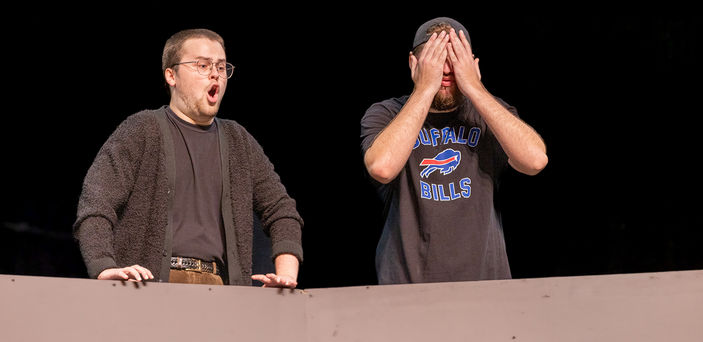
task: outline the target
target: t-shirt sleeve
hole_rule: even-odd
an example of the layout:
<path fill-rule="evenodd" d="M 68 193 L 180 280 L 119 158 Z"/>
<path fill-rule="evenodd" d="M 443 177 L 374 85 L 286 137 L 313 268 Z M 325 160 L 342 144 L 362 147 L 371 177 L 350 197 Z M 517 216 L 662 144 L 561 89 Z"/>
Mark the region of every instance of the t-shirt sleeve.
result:
<path fill-rule="evenodd" d="M 517 109 L 513 106 L 509 104 L 500 98 L 496 97 L 494 98 L 510 112 L 517 117 L 519 117 Z"/>
<path fill-rule="evenodd" d="M 376 103 L 368 108 L 361 120 L 361 129 L 360 133 L 361 143 L 361 149 L 364 154 L 372 145 L 378 135 L 392 120 L 397 113 L 397 110 L 392 109 L 388 104 L 380 103 Z"/>
<path fill-rule="evenodd" d="M 407 98 L 395 98 L 376 103 L 370 106 L 362 118 L 360 132 L 362 158 L 374 142 L 376 138 L 390 123 L 400 110 L 407 99 Z M 384 203 L 389 203 L 388 199 L 391 193 L 392 185 L 396 180 L 387 184 L 380 183 L 372 177 L 366 172 L 366 175 L 368 179 L 378 192 Z M 383 212 L 387 212 L 386 208 Z"/>

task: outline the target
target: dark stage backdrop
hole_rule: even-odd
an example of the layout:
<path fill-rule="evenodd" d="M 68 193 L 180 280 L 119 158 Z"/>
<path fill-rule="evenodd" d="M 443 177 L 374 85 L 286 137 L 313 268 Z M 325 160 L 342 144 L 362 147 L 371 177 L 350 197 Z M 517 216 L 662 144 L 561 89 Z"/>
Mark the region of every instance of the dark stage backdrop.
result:
<path fill-rule="evenodd" d="M 214 29 L 225 38 L 229 60 L 237 66 L 218 116 L 240 122 L 259 140 L 305 219 L 304 235 L 305 261 L 301 269 L 300 287 L 328 287 L 375 284 L 374 254 L 381 227 L 381 204 L 365 175 L 359 148 L 359 120 L 372 102 L 410 93 L 412 86 L 406 61 L 416 27 L 435 16 L 453 16 L 468 28 L 487 89 L 519 109 L 520 116 L 543 136 L 548 148 L 549 166 L 535 178 L 508 171 L 500 184 L 504 226 L 514 278 L 703 269 L 701 194 L 699 107 L 702 51 L 701 18 L 688 9 L 645 14 L 591 14 L 583 12 L 507 12 L 463 6 L 450 9 L 418 11 L 411 15 L 348 4 L 322 8 L 280 7 L 253 4 L 253 8 L 143 3 L 135 7 L 69 8 L 61 7 L 17 10 L 5 36 L 3 72 L 7 88 L 3 91 L 3 200 L 0 233 L 0 273 L 71 277 L 87 276 L 71 231 L 82 180 L 100 146 L 123 119 L 139 110 L 158 107 L 169 102 L 159 65 L 164 40 L 180 29 L 199 27 Z"/>

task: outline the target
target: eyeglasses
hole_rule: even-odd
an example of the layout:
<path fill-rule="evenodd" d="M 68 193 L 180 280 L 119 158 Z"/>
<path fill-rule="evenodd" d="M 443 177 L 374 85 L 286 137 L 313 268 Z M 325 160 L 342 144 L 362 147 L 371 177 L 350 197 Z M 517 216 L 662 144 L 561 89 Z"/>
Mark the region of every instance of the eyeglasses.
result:
<path fill-rule="evenodd" d="M 201 75 L 205 76 L 209 76 L 213 67 L 214 66 L 219 75 L 228 79 L 232 76 L 235 68 L 233 64 L 226 62 L 214 62 L 210 60 L 206 59 L 197 59 L 199 60 L 182 62 L 173 64 L 172 67 L 177 65 L 186 64 L 195 64 L 197 72 Z"/>

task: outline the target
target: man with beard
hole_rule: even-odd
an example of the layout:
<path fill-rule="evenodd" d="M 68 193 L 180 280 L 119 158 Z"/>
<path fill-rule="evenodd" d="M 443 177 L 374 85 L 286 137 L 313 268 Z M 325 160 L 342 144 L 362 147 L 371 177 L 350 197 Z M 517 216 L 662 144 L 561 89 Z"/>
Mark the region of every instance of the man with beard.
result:
<path fill-rule="evenodd" d="M 365 166 L 385 205 L 385 225 L 377 247 L 376 264 L 379 284 L 457 281 L 511 278 L 499 213 L 494 206 L 494 192 L 499 174 L 507 165 L 524 174 L 535 175 L 547 165 L 546 147 L 540 136 L 517 116 L 516 109 L 490 94 L 481 82 L 478 60 L 473 54 L 467 31 L 458 21 L 443 16 L 426 22 L 416 32 L 412 51 L 409 56 L 409 65 L 414 88 L 410 95 L 373 104 L 361 119 L 361 144 Z"/>
<path fill-rule="evenodd" d="M 235 67 L 226 61 L 224 41 L 217 33 L 203 28 L 178 32 L 167 40 L 162 54 L 162 70 L 171 95 L 169 105 L 153 110 L 145 110 L 130 116 L 116 129 L 99 151 L 85 178 L 74 229 L 89 275 L 98 279 L 141 281 L 154 280 L 168 282 L 210 284 L 250 285 L 252 279 L 260 281 L 267 287 L 295 287 L 302 254 L 301 237 L 302 220 L 297 212 L 295 202 L 289 196 L 259 144 L 245 129 L 234 121 L 216 118 L 229 79 Z M 264 231 L 271 236 L 275 273 L 251 276 L 253 213 L 258 213 Z"/>

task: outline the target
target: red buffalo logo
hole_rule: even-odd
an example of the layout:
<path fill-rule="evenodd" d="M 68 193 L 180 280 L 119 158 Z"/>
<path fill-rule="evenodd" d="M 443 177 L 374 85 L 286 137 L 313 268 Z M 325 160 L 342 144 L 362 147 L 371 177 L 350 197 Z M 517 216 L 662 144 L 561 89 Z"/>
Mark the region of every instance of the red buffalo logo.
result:
<path fill-rule="evenodd" d="M 434 158 L 426 158 L 418 165 L 423 166 L 428 166 L 420 172 L 421 178 L 425 178 L 435 171 L 439 170 L 441 174 L 446 175 L 452 172 L 459 165 L 461 158 L 461 153 L 458 151 L 449 148 L 437 154 Z"/>

